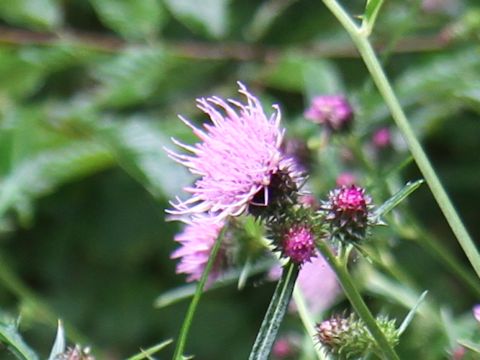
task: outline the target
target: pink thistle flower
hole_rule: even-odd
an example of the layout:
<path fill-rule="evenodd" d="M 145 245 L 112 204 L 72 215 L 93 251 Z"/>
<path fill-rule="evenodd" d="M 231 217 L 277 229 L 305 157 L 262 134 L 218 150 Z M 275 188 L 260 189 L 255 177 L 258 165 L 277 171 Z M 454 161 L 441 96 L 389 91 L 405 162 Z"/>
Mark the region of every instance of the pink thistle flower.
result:
<path fill-rule="evenodd" d="M 188 215 L 197 216 L 206 212 L 216 221 L 220 221 L 229 216 L 239 216 L 259 197 L 262 203 L 253 205 L 265 206 L 269 204 L 269 195 L 268 188 L 275 175 L 289 173 L 292 179 L 301 175 L 295 172 L 292 160 L 284 156 L 281 150 L 284 131 L 280 126 L 281 117 L 279 107 L 274 105 L 275 112 L 268 118 L 258 99 L 249 92 L 243 84 L 239 83 L 239 92 L 247 98 L 246 104 L 230 99 L 225 100 L 215 96 L 197 100 L 197 106 L 210 117 L 212 124 L 204 124 L 203 129 L 197 128 L 184 118 L 180 118 L 194 133 L 201 141 L 194 146 L 190 146 L 173 139 L 174 143 L 192 154 L 180 154 L 167 150 L 170 157 L 188 168 L 190 172 L 200 177 L 193 186 L 184 189 L 192 195 L 185 201 L 178 200 L 169 212 L 175 216 Z"/>
<path fill-rule="evenodd" d="M 314 97 L 309 108 L 305 111 L 304 116 L 308 119 L 315 123 L 325 125 L 328 130 L 334 132 L 348 130 L 353 120 L 353 110 L 347 99 L 342 95 L 323 95 Z"/>
<path fill-rule="evenodd" d="M 315 257 L 312 258 L 311 262 L 305 263 L 302 267 L 298 276 L 297 285 L 302 292 L 309 310 L 314 314 L 318 314 L 330 307 L 334 302 L 336 298 L 340 293 L 340 287 L 334 272 L 324 258 L 324 257 L 317 253 Z"/>
<path fill-rule="evenodd" d="M 386 148 L 391 145 L 391 134 L 389 128 L 385 127 L 379 129 L 375 131 L 372 137 L 372 142 L 374 146 L 378 149 L 382 149 Z"/>
<path fill-rule="evenodd" d="M 473 307 L 473 314 L 476 320 L 480 322 L 480 304 L 478 304 Z"/>
<path fill-rule="evenodd" d="M 283 255 L 290 258 L 294 263 L 302 264 L 306 262 L 311 260 L 311 258 L 315 256 L 315 245 L 314 236 L 312 232 L 309 228 L 302 226 L 294 226 L 285 234 L 283 239 L 282 246 Z"/>
<path fill-rule="evenodd" d="M 207 264 L 212 248 L 225 223 L 212 222 L 211 219 L 199 219 L 197 220 L 188 222 L 182 232 L 176 235 L 174 239 L 181 244 L 181 247 L 175 250 L 171 255 L 171 259 L 181 259 L 176 268 L 176 272 L 187 274 L 187 281 L 190 282 L 199 280 Z M 218 254 L 211 273 L 209 281 L 213 281 L 219 274 L 222 261 L 221 254 Z"/>
<path fill-rule="evenodd" d="M 342 241 L 354 241 L 361 240 L 365 237 L 367 228 L 369 224 L 369 209 L 371 206 L 371 198 L 365 194 L 365 189 L 354 185 L 349 187 L 345 186 L 332 190 L 329 194 L 329 200 L 324 203 L 323 209 L 327 211 L 326 220 L 330 222 L 330 225 L 333 235 L 338 235 Z"/>
<path fill-rule="evenodd" d="M 337 177 L 336 181 L 336 185 L 339 186 L 349 186 L 354 185 L 357 181 L 356 176 L 353 174 L 349 172 L 343 172 Z"/>

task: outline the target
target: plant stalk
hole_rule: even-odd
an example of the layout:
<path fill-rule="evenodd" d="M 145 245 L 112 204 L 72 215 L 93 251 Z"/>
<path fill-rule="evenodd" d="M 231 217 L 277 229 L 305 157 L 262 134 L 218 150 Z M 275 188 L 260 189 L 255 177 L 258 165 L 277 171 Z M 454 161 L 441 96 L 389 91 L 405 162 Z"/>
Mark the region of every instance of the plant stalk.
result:
<path fill-rule="evenodd" d="M 385 359 L 394 360 L 399 360 L 398 356 L 388 341 L 380 328 L 379 328 L 375 319 L 366 305 L 354 284 L 351 277 L 346 268 L 346 261 L 339 262 L 326 243 L 322 241 L 317 243 L 317 247 L 336 274 L 339 281 L 345 293 L 351 304 L 359 316 L 364 322 L 372 336 L 375 340 L 380 350 L 383 354 Z"/>
<path fill-rule="evenodd" d="M 172 360 L 184 360 L 183 353 L 185 347 L 192 321 L 208 278 L 221 245 L 222 240 L 226 228 L 224 227 L 217 238 L 211 251 L 207 264 L 197 285 L 196 291 L 191 301 L 181 328 Z"/>

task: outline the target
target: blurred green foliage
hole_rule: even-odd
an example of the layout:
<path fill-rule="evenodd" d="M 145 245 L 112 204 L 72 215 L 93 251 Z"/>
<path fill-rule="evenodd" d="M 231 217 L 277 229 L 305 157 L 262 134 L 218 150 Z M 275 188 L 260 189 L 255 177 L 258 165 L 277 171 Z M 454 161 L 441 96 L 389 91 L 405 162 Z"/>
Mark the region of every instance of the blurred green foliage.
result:
<path fill-rule="evenodd" d="M 302 111 L 315 94 L 345 92 L 358 110 L 353 135 L 358 147 L 368 150 L 371 133 L 380 126 L 392 126 L 391 118 L 346 34 L 320 1 L 268 0 L 263 1 L 211 0 L 200 2 L 185 0 L 2 0 L 0 6 L 0 305 L 5 314 L 22 315 L 21 330 L 28 343 L 46 358 L 54 338 L 57 317 L 64 319 L 71 341 L 91 345 L 100 358 L 121 359 L 177 334 L 186 308 L 186 301 L 161 309 L 152 308 L 157 295 L 184 283 L 183 277 L 175 274 L 175 263 L 168 258 L 175 245 L 172 239 L 179 226 L 165 222 L 164 208 L 191 180 L 184 170 L 168 159 L 162 147 L 171 147 L 171 135 L 189 142 L 194 140 L 188 129 L 175 117 L 179 113 L 197 119 L 193 98 L 213 94 L 235 96 L 237 79 L 245 83 L 267 103 L 280 103 L 289 133 L 303 138 L 311 145 L 318 140 L 318 130 L 302 118 Z M 372 36 L 411 122 L 424 143 L 474 238 L 480 237 L 478 217 L 480 162 L 480 12 L 477 1 L 447 1 L 394 0 L 383 3 Z M 440 309 L 434 318 L 420 316 L 405 334 L 400 345 L 401 358 L 441 359 L 456 346 L 455 341 L 473 327 L 469 310 L 480 295 L 469 289 L 430 252 L 412 241 L 409 218 L 417 219 L 435 241 L 444 243 L 454 256 L 464 260 L 426 187 L 414 195 L 402 232 L 384 229 L 373 236 L 389 240 L 398 269 L 410 275 L 399 294 L 392 282 L 368 282 L 385 277 L 385 269 L 370 277 L 359 265 L 359 278 L 363 279 L 369 302 L 376 309 L 404 316 L 412 304 L 392 296 L 429 290 L 434 309 Z M 187 348 L 201 359 L 246 359 L 274 287 L 258 275 L 239 293 L 234 285 L 210 292 L 202 300 Z M 321 195 L 334 185 L 336 176 L 344 170 L 355 171 L 380 203 L 389 195 L 380 178 L 385 176 L 393 187 L 420 176 L 412 162 L 399 172 L 388 172 L 409 157 L 399 136 L 393 129 L 395 149 L 386 159 L 372 157 L 371 165 L 343 162 L 340 147 L 333 147 L 315 155 L 310 182 L 314 191 Z M 353 14 L 362 14 L 364 1 L 344 2 Z M 438 333 L 439 323 L 450 328 L 450 339 Z M 170 347 L 160 355 L 169 357 Z"/>

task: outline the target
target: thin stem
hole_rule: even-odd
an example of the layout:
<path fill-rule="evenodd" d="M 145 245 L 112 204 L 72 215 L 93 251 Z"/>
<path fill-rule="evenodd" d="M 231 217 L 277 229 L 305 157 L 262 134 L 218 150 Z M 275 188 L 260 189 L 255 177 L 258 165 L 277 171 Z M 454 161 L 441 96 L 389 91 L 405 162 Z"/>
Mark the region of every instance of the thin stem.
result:
<path fill-rule="evenodd" d="M 347 270 L 344 262 L 339 262 L 325 242 L 321 241 L 317 245 L 319 250 L 335 272 L 340 283 L 341 284 L 346 296 L 361 319 L 363 320 L 372 336 L 377 343 L 380 350 L 384 354 L 385 359 L 398 360 L 400 359 L 389 343 L 381 329 L 379 328 L 375 319 L 366 305 L 354 284 Z"/>
<path fill-rule="evenodd" d="M 409 123 L 393 90 L 367 37 L 360 30 L 341 6 L 334 0 L 322 0 L 325 4 L 337 18 L 350 35 L 366 65 L 380 93 L 384 99 L 391 112 L 392 116 L 403 135 L 409 147 L 410 151 L 432 192 L 432 193 L 464 252 L 480 278 L 480 255 L 442 185 L 422 147 Z"/>
<path fill-rule="evenodd" d="M 197 285 L 197 288 L 194 296 L 190 304 L 186 315 L 181 328 L 179 336 L 174 353 L 173 360 L 183 360 L 183 353 L 191 324 L 206 283 L 214 263 L 216 257 L 221 245 L 222 239 L 226 230 L 225 226 L 217 238 L 211 251 L 207 264 Z"/>
<path fill-rule="evenodd" d="M 312 315 L 308 309 L 302 291 L 297 285 L 294 289 L 293 296 L 297 310 L 303 325 L 313 344 L 316 355 L 319 360 L 326 360 L 328 359 L 322 350 L 320 345 L 314 341 L 316 335 L 315 326 Z"/>

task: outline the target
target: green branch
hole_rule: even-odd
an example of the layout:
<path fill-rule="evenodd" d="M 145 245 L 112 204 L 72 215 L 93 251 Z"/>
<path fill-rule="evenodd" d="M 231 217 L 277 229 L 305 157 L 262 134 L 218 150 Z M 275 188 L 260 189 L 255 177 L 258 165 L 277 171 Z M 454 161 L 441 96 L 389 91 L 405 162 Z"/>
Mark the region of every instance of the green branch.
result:
<path fill-rule="evenodd" d="M 215 242 L 210 254 L 207 264 L 197 285 L 196 291 L 187 311 L 187 313 L 183 322 L 177 342 L 173 358 L 173 360 L 184 360 L 183 353 L 191 324 L 206 283 L 209 275 L 214 263 L 216 257 L 221 246 L 222 239 L 224 235 L 226 227 L 224 227 Z"/>
<path fill-rule="evenodd" d="M 389 343 L 381 329 L 379 328 L 375 319 L 366 305 L 354 284 L 351 277 L 346 268 L 346 264 L 337 260 L 326 243 L 321 240 L 317 245 L 318 249 L 330 265 L 332 269 L 336 274 L 346 296 L 359 316 L 364 322 L 370 333 L 377 343 L 380 351 L 384 354 L 384 358 L 390 360 L 399 360 L 398 356 Z"/>
<path fill-rule="evenodd" d="M 352 20 L 342 7 L 338 4 L 336 0 L 323 0 L 324 3 L 336 17 L 350 35 L 367 67 L 380 93 L 384 99 L 398 127 L 402 133 L 409 147 L 411 153 L 431 190 L 433 195 L 463 250 L 479 277 L 480 277 L 480 255 L 448 196 L 407 119 L 395 94 L 371 45 L 368 39 L 368 34 L 362 31 Z"/>

